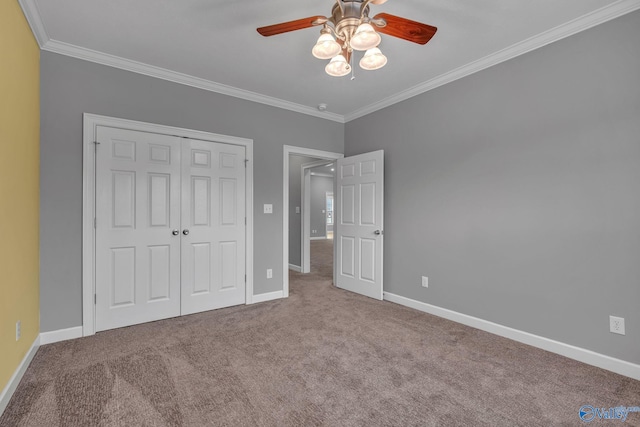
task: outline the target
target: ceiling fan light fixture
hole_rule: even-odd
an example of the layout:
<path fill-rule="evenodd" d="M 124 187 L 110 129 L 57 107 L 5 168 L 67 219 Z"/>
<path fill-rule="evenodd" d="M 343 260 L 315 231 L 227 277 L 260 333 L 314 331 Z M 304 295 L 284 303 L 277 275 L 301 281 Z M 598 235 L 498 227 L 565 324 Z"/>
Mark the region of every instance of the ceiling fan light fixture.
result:
<path fill-rule="evenodd" d="M 323 30 L 315 45 L 312 50 L 313 56 L 319 59 L 329 59 L 334 57 L 341 52 L 342 48 L 335 40 L 333 36 L 327 31 Z"/>
<path fill-rule="evenodd" d="M 355 32 L 350 41 L 350 45 L 353 49 L 361 51 L 365 51 L 373 48 L 379 45 L 381 41 L 381 37 L 374 29 L 371 24 L 365 22 L 359 25 Z"/>
<path fill-rule="evenodd" d="M 321 59 L 330 59 L 324 70 L 331 76 L 344 76 L 352 72 L 353 50 L 366 52 L 359 63 L 364 70 L 375 70 L 381 68 L 387 63 L 387 59 L 378 48 L 381 41 L 380 33 L 418 44 L 423 45 L 430 41 L 437 31 L 436 27 L 386 13 L 379 13 L 370 18 L 370 5 L 379 5 L 384 3 L 388 0 L 333 0 L 335 3 L 331 10 L 331 15 L 323 16 L 317 15 L 273 25 L 257 28 L 258 33 L 265 37 L 318 26 L 322 26 L 319 37 L 312 50 L 314 56 Z M 355 80 L 355 75 L 351 75 L 351 80 Z"/>
<path fill-rule="evenodd" d="M 347 75 L 351 70 L 351 68 L 345 57 L 341 54 L 332 58 L 325 68 L 325 70 L 330 76 L 339 77 Z"/>
<path fill-rule="evenodd" d="M 376 70 L 382 68 L 387 62 L 387 57 L 383 54 L 379 48 L 375 47 L 368 50 L 360 61 L 359 64 L 362 69 L 367 70 Z"/>

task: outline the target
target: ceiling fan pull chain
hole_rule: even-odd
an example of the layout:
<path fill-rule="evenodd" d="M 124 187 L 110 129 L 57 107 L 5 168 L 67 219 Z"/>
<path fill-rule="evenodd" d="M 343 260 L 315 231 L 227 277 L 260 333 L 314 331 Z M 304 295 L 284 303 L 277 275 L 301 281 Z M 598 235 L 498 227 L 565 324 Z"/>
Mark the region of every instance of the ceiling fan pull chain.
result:
<path fill-rule="evenodd" d="M 355 78 L 355 67 L 353 66 L 354 56 L 354 52 L 352 52 L 350 56 L 351 66 L 351 74 L 352 74 L 350 79 L 352 82 Z"/>

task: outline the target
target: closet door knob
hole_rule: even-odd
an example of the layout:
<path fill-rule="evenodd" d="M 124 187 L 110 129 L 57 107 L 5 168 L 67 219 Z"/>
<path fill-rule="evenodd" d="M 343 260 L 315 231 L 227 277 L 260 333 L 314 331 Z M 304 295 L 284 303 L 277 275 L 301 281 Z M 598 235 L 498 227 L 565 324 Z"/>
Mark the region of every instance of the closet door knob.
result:
<path fill-rule="evenodd" d="M 183 235 L 185 235 L 185 236 L 189 234 L 189 230 L 188 229 L 184 229 L 183 231 Z"/>
<path fill-rule="evenodd" d="M 172 232 L 172 235 L 176 236 L 179 235 L 179 231 L 178 229 L 174 229 Z"/>

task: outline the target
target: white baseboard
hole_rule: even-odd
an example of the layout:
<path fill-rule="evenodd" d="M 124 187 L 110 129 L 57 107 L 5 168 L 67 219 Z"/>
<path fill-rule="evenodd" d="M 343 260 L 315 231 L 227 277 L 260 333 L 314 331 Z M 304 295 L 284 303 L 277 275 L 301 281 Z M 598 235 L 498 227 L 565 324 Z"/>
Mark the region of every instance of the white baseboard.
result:
<path fill-rule="evenodd" d="M 539 336 L 450 310 L 387 292 L 384 292 L 384 300 L 402 305 L 431 314 L 488 332 L 545 350 L 594 366 L 604 369 L 629 377 L 640 380 L 640 365 L 618 359 L 589 350 Z"/>
<path fill-rule="evenodd" d="M 297 272 L 301 272 L 302 270 L 303 269 L 299 266 L 293 264 L 289 264 L 289 269 Z"/>
<path fill-rule="evenodd" d="M 11 398 L 38 349 L 40 345 L 40 336 L 38 335 L 18 367 L 12 376 L 0 395 L 0 415 L 2 414 L 8 405 Z"/>
<path fill-rule="evenodd" d="M 254 295 L 252 303 L 256 303 L 269 301 L 277 299 L 280 299 L 284 297 L 283 291 L 274 291 L 276 292 L 272 292 Z"/>
<path fill-rule="evenodd" d="M 83 330 L 82 326 L 73 327 L 54 331 L 47 332 L 40 333 L 40 345 L 44 345 L 53 343 L 83 337 Z"/>
<path fill-rule="evenodd" d="M 327 240 L 327 237 L 325 236 L 319 236 L 315 237 L 310 237 L 310 240 Z"/>

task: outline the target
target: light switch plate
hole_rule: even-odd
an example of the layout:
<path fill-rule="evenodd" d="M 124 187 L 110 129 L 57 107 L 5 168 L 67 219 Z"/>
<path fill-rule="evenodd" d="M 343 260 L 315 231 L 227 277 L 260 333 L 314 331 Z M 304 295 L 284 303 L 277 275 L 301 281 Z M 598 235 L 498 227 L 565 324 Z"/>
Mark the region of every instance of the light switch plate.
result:
<path fill-rule="evenodd" d="M 273 212 L 273 205 L 271 204 L 264 204 L 264 213 L 267 214 L 272 214 Z"/>

